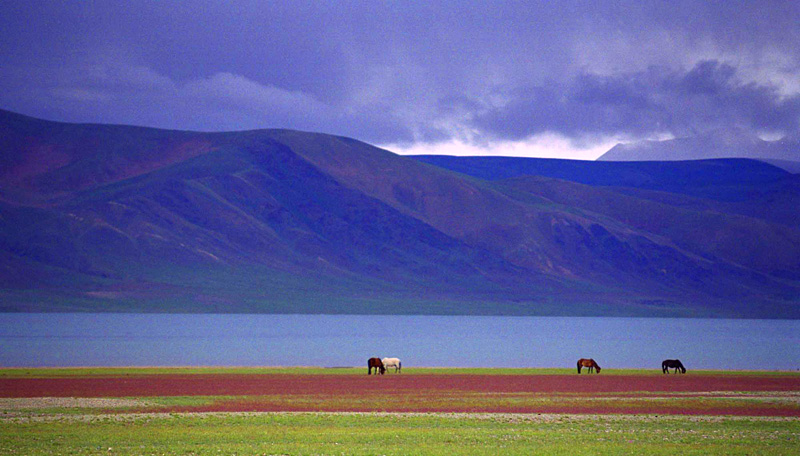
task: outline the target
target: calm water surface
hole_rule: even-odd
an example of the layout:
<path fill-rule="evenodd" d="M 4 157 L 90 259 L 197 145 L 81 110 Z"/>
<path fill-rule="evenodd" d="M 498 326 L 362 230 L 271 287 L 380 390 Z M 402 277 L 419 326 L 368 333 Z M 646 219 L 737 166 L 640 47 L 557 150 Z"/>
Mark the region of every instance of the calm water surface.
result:
<path fill-rule="evenodd" d="M 689 369 L 711 368 L 796 370 L 800 365 L 800 320 L 657 319 L 621 318 L 312 315 L 58 314 L 0 314 L 0 366 L 362 366 L 370 356 L 400 356 L 404 366 L 519 367 L 573 367 L 577 358 L 593 357 L 603 368 L 658 367 L 664 358 L 680 358 Z"/>

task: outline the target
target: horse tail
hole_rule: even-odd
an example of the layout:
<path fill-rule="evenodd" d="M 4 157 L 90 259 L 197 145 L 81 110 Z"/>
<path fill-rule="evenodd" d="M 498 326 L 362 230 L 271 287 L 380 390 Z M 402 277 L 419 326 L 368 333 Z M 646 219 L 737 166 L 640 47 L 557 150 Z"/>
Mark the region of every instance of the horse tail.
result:
<path fill-rule="evenodd" d="M 577 363 L 577 369 L 579 375 L 581 371 L 581 362 L 580 359 Z"/>
<path fill-rule="evenodd" d="M 402 369 L 402 363 L 400 360 L 398 363 L 398 370 L 401 371 Z"/>

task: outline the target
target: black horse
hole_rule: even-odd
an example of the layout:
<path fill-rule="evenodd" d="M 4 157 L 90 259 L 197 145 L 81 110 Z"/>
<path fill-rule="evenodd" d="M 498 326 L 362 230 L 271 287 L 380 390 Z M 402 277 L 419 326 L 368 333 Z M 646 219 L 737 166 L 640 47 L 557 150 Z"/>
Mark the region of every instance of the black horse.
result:
<path fill-rule="evenodd" d="M 377 375 L 379 371 L 382 376 L 386 370 L 380 358 L 373 357 L 368 359 L 368 375 L 371 375 L 373 367 L 375 368 L 375 372 Z"/>
<path fill-rule="evenodd" d="M 671 367 L 675 369 L 674 373 L 677 373 L 679 369 L 684 375 L 687 372 L 680 360 L 674 359 L 670 359 L 662 361 L 662 372 L 666 375 Z"/>

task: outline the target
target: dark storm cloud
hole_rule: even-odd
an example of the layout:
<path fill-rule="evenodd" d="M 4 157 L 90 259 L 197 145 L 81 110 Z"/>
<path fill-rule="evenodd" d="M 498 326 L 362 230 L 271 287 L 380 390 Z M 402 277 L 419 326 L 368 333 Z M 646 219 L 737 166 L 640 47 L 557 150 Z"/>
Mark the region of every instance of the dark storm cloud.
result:
<path fill-rule="evenodd" d="M 0 107 L 64 121 L 128 123 L 178 129 L 217 130 L 283 127 L 342 134 L 377 143 L 437 142 L 454 138 L 472 143 L 502 139 L 522 139 L 539 132 L 555 132 L 571 137 L 693 132 L 726 125 L 784 132 L 797 129 L 800 86 L 800 7 L 791 2 L 746 3 L 718 2 L 611 2 L 588 5 L 584 2 L 350 2 L 286 1 L 92 2 L 6 1 L 0 14 Z"/>
<path fill-rule="evenodd" d="M 570 136 L 593 134 L 624 134 L 628 136 L 645 136 L 655 133 L 690 134 L 697 131 L 732 126 L 737 126 L 759 130 L 788 132 L 797 129 L 800 116 L 800 95 L 782 96 L 774 86 L 742 81 L 736 77 L 736 68 L 717 61 L 701 61 L 692 68 L 682 72 L 663 67 L 653 67 L 641 72 L 608 76 L 586 73 L 579 74 L 567 81 L 549 83 L 534 87 L 518 88 L 505 96 L 512 101 L 504 106 L 490 109 L 474 119 L 476 128 L 503 138 L 521 139 L 545 131 L 555 131 Z"/>

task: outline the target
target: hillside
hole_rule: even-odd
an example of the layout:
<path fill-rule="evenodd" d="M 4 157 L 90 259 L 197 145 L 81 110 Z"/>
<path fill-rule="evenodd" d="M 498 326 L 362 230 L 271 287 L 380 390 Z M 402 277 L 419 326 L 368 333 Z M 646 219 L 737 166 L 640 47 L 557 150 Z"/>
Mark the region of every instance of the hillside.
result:
<path fill-rule="evenodd" d="M 624 172 L 580 162 L 551 163 L 550 173 L 533 170 L 530 161 L 505 167 L 486 164 L 488 176 L 434 166 L 347 138 L 285 130 L 209 133 L 168 131 L 124 126 L 62 124 L 0 111 L 0 291 L 3 311 L 116 311 L 455 314 L 800 317 L 800 235 L 790 205 L 749 203 L 774 197 L 780 190 L 780 201 L 796 201 L 798 184 L 789 173 L 762 163 L 743 161 L 671 164 L 668 169 L 634 167 Z M 712 168 L 719 181 L 702 183 Z M 595 182 L 568 179 L 575 172 Z"/>

